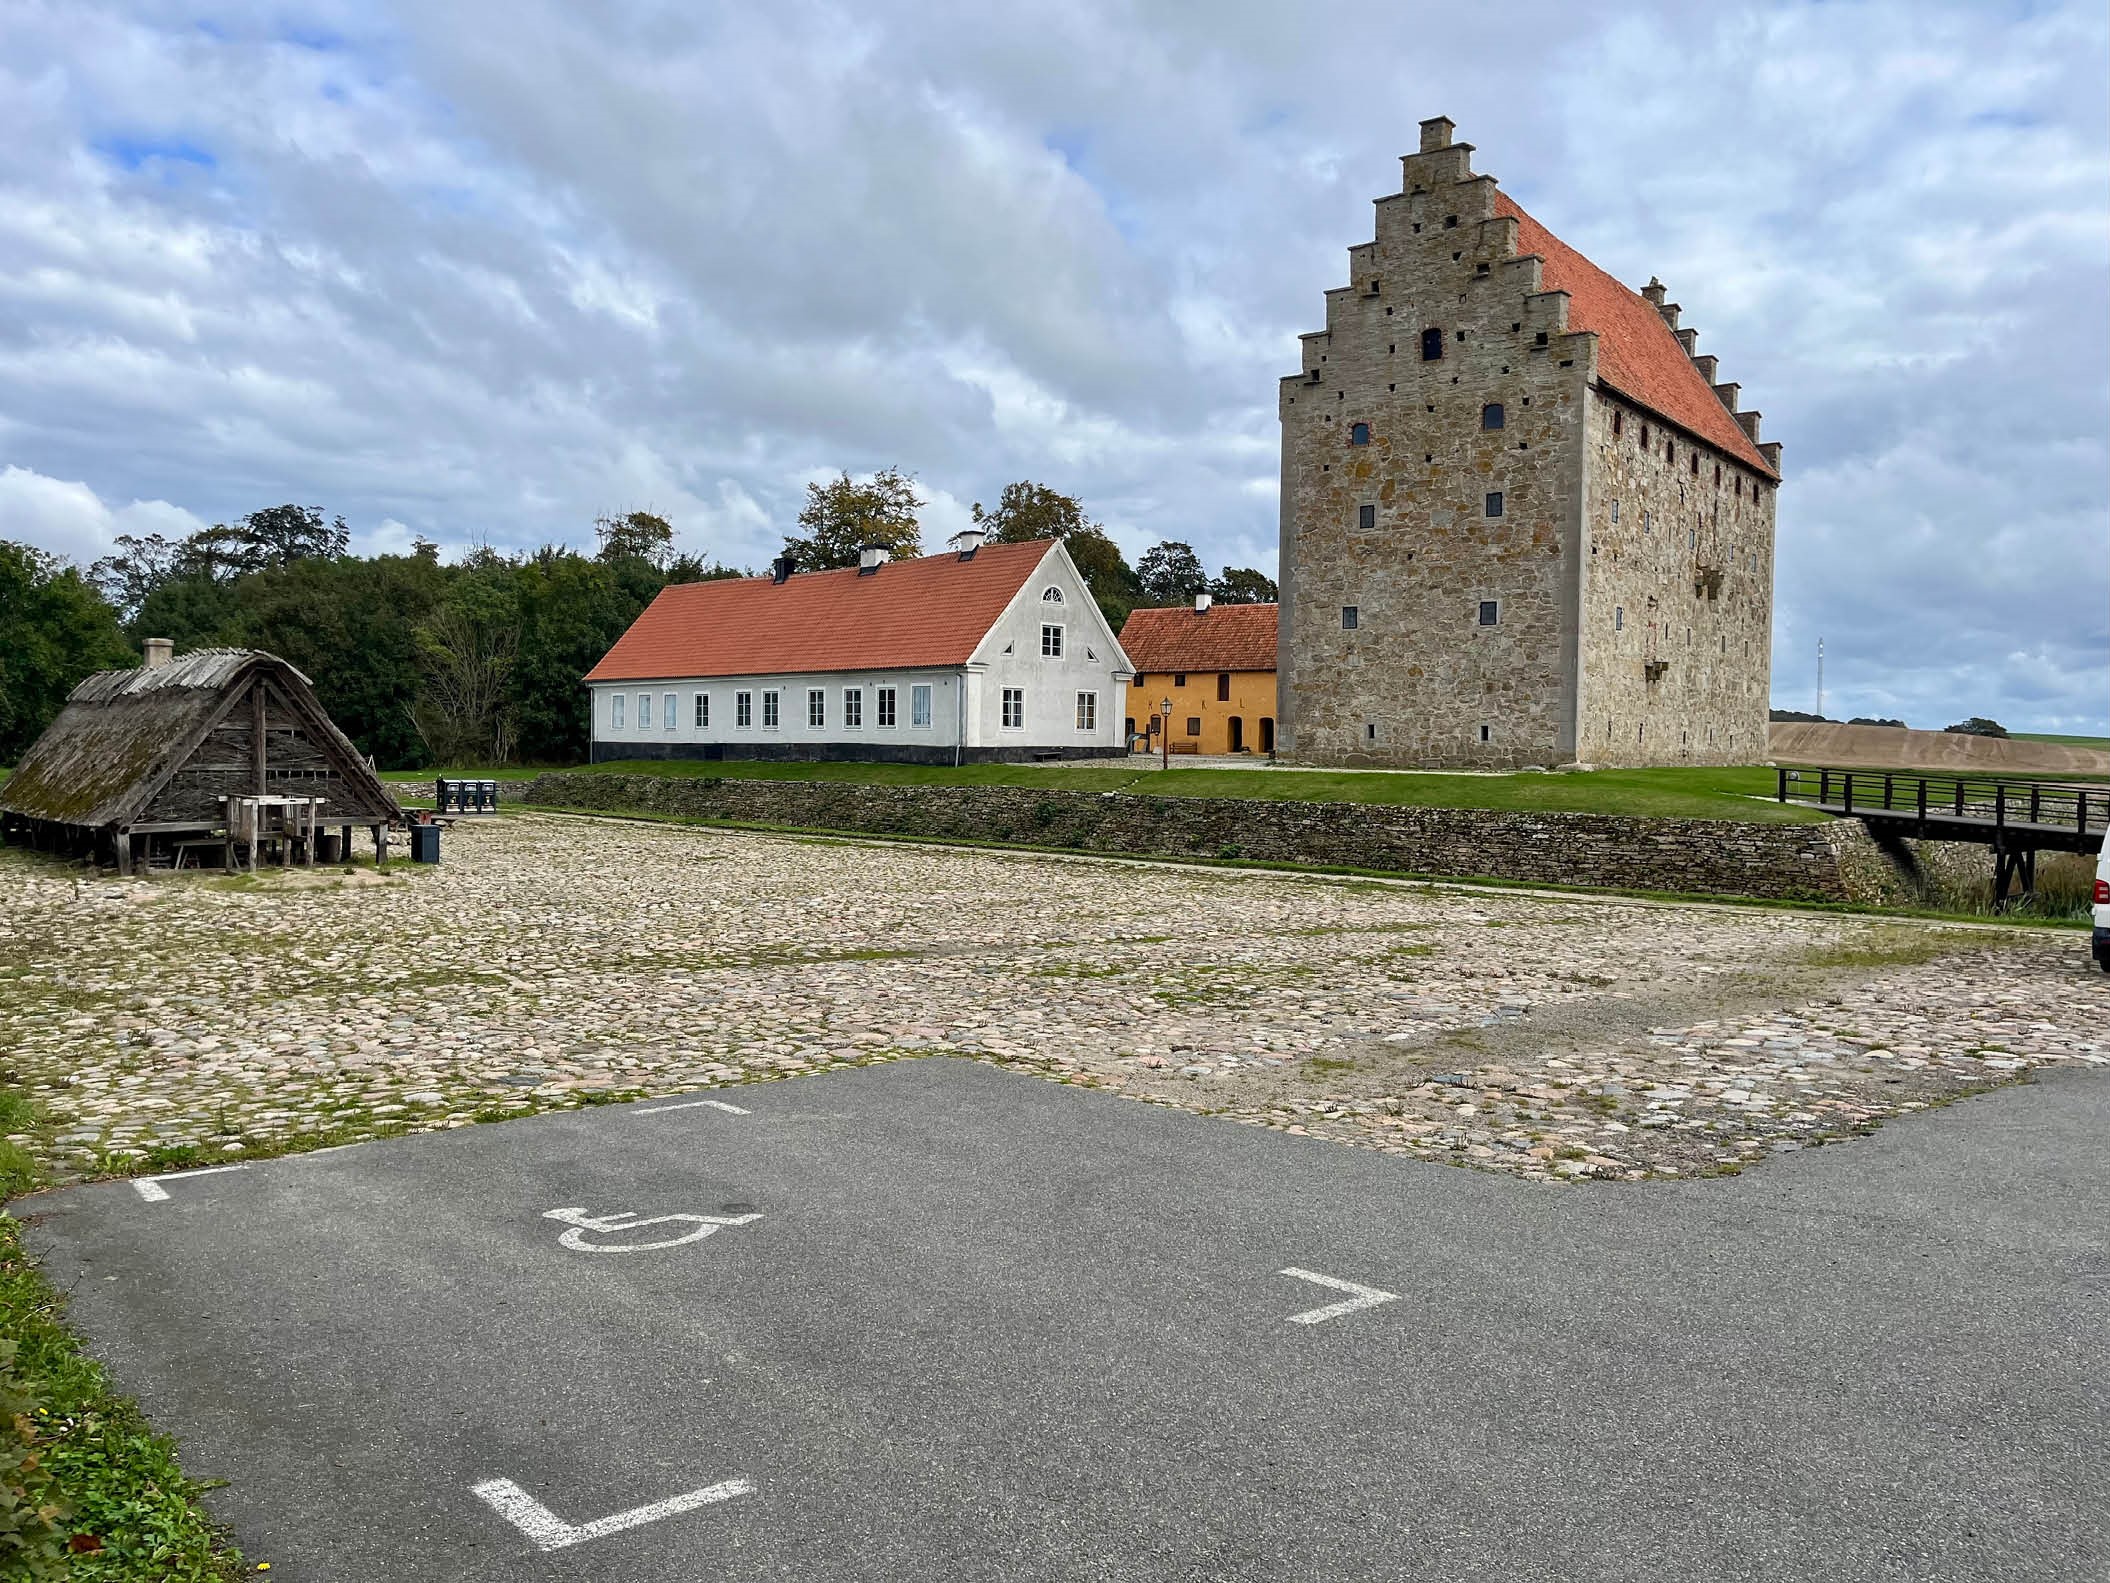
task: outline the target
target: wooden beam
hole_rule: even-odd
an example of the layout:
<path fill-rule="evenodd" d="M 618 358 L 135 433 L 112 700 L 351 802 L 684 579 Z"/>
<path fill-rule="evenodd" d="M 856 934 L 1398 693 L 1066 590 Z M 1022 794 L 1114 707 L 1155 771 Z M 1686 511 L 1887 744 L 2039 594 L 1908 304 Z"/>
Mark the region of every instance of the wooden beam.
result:
<path fill-rule="evenodd" d="M 260 797 L 267 791 L 266 706 L 264 685 L 260 677 L 252 680 L 251 695 L 251 717 L 253 737 L 254 790 Z"/>

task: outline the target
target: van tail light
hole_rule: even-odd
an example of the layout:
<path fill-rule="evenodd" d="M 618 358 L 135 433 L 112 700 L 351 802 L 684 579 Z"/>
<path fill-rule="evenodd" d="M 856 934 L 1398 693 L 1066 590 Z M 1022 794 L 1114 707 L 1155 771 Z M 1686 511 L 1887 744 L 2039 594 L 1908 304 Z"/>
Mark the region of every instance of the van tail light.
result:
<path fill-rule="evenodd" d="M 2093 904 L 2097 906 L 2110 906 L 2110 879 L 2098 878 L 2094 881 Z"/>

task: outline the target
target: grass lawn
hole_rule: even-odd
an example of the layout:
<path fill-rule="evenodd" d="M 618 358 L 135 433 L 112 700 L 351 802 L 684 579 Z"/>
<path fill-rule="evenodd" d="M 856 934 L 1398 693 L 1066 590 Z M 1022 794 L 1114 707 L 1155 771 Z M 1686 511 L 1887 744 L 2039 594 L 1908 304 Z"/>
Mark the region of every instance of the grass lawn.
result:
<path fill-rule="evenodd" d="M 1166 771 L 1140 760 L 1076 766 L 978 764 L 959 767 L 885 763 L 633 760 L 581 767 L 588 772 L 683 777 L 775 779 L 894 785 L 1004 785 L 1143 795 L 1337 802 L 1780 822 L 1816 822 L 1827 816 L 1773 801 L 1775 772 L 1764 768 L 1669 768 L 1494 776 L 1175 767 Z M 437 771 L 391 772 L 392 781 L 429 782 Z M 494 773 L 517 777 L 531 772 L 515 768 Z"/>
<path fill-rule="evenodd" d="M 2067 745 L 2102 751 L 2110 751 L 2110 737 L 2098 736 L 2043 733 L 2014 732 L 2010 734 L 2013 739 Z"/>

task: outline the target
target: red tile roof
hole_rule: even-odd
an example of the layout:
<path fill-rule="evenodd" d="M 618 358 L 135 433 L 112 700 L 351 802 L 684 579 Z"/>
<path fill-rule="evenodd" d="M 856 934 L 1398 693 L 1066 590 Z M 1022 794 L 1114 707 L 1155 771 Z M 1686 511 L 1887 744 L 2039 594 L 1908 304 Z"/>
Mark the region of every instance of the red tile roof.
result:
<path fill-rule="evenodd" d="M 1052 548 L 1052 540 L 984 546 L 965 562 L 954 552 L 887 563 L 867 577 L 854 568 L 794 574 L 780 586 L 767 577 L 678 584 L 664 589 L 585 678 L 590 682 L 894 669 L 963 665 Z"/>
<path fill-rule="evenodd" d="M 1275 671 L 1279 606 L 1274 604 L 1214 605 L 1198 614 L 1191 606 L 1133 610 L 1119 635 L 1121 647 L 1139 673 L 1231 671 Z"/>
<path fill-rule="evenodd" d="M 1496 194 L 1497 214 L 1519 220 L 1518 254 L 1542 257 L 1542 289 L 1570 293 L 1569 329 L 1596 332 L 1599 338 L 1598 372 L 1601 382 L 1770 478 L 1777 476 L 1712 389 L 1649 300 L 1625 286 L 1549 232 L 1499 189 Z"/>

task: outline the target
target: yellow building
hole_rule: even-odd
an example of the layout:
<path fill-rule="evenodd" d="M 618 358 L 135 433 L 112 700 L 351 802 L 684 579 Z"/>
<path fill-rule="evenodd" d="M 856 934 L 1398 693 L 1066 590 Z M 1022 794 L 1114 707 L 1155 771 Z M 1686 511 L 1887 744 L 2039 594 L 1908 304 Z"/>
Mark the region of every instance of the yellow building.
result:
<path fill-rule="evenodd" d="M 1275 745 L 1277 605 L 1217 605 L 1203 595 L 1191 607 L 1137 609 L 1130 614 L 1119 641 L 1136 670 L 1127 695 L 1126 727 L 1138 750 L 1160 751 L 1160 716 L 1170 698 L 1170 752 L 1215 755 L 1246 753 L 1272 754 Z"/>

